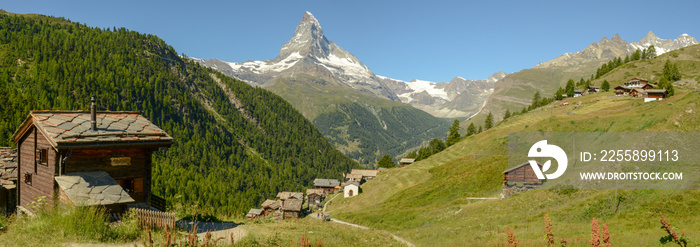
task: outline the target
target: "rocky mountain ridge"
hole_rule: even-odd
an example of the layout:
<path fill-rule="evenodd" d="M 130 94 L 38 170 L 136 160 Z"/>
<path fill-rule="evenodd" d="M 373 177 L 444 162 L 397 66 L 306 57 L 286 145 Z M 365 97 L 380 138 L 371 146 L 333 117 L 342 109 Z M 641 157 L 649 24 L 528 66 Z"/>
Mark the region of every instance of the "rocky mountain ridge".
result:
<path fill-rule="evenodd" d="M 458 76 L 454 78 L 449 82 L 433 82 L 415 79 L 410 82 L 403 81 L 380 76 L 383 81 L 391 90 L 395 92 L 401 101 L 427 112 L 436 117 L 449 118 L 455 118 L 468 117 L 480 111 L 484 104 L 483 104 L 493 91 L 496 82 L 506 76 L 506 72 L 498 72 L 484 80 L 468 80 Z"/>
<path fill-rule="evenodd" d="M 664 53 L 691 45 L 698 44 L 698 40 L 687 34 L 683 34 L 675 39 L 663 39 L 659 38 L 650 30 L 645 37 L 638 42 L 634 41 L 630 43 L 620 38 L 619 34 L 615 34 L 611 39 L 604 37 L 598 42 L 592 43 L 581 51 L 573 53 L 567 53 L 548 61 L 537 64 L 534 68 L 545 68 L 557 66 L 573 66 L 582 64 L 593 61 L 602 60 L 607 60 L 631 54 L 638 49 L 642 50 L 654 45 L 657 56 Z"/>

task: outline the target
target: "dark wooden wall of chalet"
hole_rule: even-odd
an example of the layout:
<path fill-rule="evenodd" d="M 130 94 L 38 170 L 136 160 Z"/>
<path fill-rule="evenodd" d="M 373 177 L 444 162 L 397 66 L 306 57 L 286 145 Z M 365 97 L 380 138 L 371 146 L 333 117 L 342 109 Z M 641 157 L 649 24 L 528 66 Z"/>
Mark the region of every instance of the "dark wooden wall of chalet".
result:
<path fill-rule="evenodd" d="M 540 181 L 532 169 L 531 166 L 527 165 L 523 166 L 505 174 L 505 178 L 507 182 L 524 182 L 539 183 Z"/>
<path fill-rule="evenodd" d="M 20 141 L 18 145 L 19 149 L 19 170 L 18 172 L 19 202 L 21 206 L 27 206 L 38 197 L 45 196 L 48 204 L 51 205 L 53 201 L 55 185 L 54 177 L 57 171 L 56 167 L 58 159 L 56 150 L 50 144 L 46 137 L 39 131 L 35 127 L 31 127 Z M 36 149 L 47 149 L 48 153 L 48 161 L 46 166 L 38 163 L 36 157 Z M 32 184 L 25 183 L 24 176 L 26 172 L 32 173 Z"/>
<path fill-rule="evenodd" d="M 144 193 L 137 194 L 131 193 L 129 194 L 137 203 L 146 202 L 147 197 L 150 193 L 151 183 L 151 157 L 152 151 L 148 148 L 114 148 L 110 149 L 75 149 L 67 160 L 65 166 L 65 173 L 91 171 L 106 171 L 113 179 L 128 178 L 144 178 Z M 111 166 L 111 160 L 114 157 L 131 157 L 131 165 L 127 166 Z"/>

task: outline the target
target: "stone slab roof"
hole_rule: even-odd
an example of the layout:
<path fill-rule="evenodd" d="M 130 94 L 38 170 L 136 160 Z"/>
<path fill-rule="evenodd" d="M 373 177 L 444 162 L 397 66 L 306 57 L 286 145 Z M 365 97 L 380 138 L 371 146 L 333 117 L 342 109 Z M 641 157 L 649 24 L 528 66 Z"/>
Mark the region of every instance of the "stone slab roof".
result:
<path fill-rule="evenodd" d="M 302 199 L 303 197 L 303 193 L 299 192 L 279 192 L 276 197 L 282 200 L 286 200 L 290 198 Z"/>
<path fill-rule="evenodd" d="M 314 186 L 321 187 L 333 187 L 340 186 L 340 181 L 336 179 L 315 179 L 314 182 Z"/>
<path fill-rule="evenodd" d="M 285 200 L 284 203 L 282 210 L 285 211 L 301 211 L 303 200 L 297 199 L 287 199 L 289 200 Z"/>
<path fill-rule="evenodd" d="M 401 164 L 410 164 L 415 162 L 415 159 L 413 158 L 402 158 L 400 161 Z"/>
<path fill-rule="evenodd" d="M 89 145 L 110 143 L 115 144 L 120 144 L 159 143 L 167 146 L 171 144 L 173 139 L 164 131 L 136 112 L 122 111 L 98 111 L 96 115 L 97 131 L 91 131 L 90 115 L 90 111 L 31 111 L 29 115 L 13 135 L 16 144 L 32 124 L 37 127 L 49 140 L 55 148 L 64 147 L 89 146 Z"/>
<path fill-rule="evenodd" d="M 262 205 L 261 205 L 263 209 L 269 208 L 275 210 L 279 208 L 280 206 L 278 202 L 274 200 L 269 200 L 269 199 L 264 202 L 263 201 Z"/>
<path fill-rule="evenodd" d="M 526 162 L 511 168 L 501 173 L 505 174 L 511 172 L 524 166 L 530 166 L 529 162 Z M 537 162 L 538 166 L 542 167 L 544 165 L 539 162 Z"/>
<path fill-rule="evenodd" d="M 18 177 L 17 174 L 17 149 L 13 149 L 8 147 L 0 147 L 0 185 L 8 189 L 15 188 L 16 182 Z"/>
<path fill-rule="evenodd" d="M 134 199 L 130 197 L 126 191 L 105 171 L 93 171 L 89 172 L 80 172 L 68 173 L 64 175 L 55 177 L 55 179 L 59 186 L 66 194 L 71 201 L 76 205 L 82 206 L 101 205 L 105 205 L 134 202 Z"/>
<path fill-rule="evenodd" d="M 307 189 L 306 194 L 307 196 L 310 195 L 314 194 L 324 196 L 325 194 L 323 189 Z"/>
<path fill-rule="evenodd" d="M 261 215 L 263 211 L 263 209 L 250 209 L 250 210 L 246 215 L 246 217 L 253 217 Z"/>
<path fill-rule="evenodd" d="M 352 181 L 345 183 L 346 184 L 342 187 L 350 186 L 348 185 L 353 185 L 359 187 L 360 183 L 359 185 L 359 182 L 355 181 Z"/>
<path fill-rule="evenodd" d="M 647 89 L 646 92 L 649 93 L 666 93 L 669 92 L 665 89 Z"/>
<path fill-rule="evenodd" d="M 351 169 L 351 174 L 360 174 L 364 177 L 376 177 L 379 171 L 377 170 L 356 169 L 355 169 Z"/>

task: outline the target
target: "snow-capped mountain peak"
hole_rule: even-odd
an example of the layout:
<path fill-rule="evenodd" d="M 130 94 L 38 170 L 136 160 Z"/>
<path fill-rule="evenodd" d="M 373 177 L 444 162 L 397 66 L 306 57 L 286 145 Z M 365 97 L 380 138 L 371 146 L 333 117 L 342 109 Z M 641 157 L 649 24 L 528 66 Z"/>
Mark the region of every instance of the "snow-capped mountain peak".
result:
<path fill-rule="evenodd" d="M 294 34 L 281 48 L 278 55 L 275 59 L 263 61 L 249 61 L 241 63 L 208 61 L 200 62 L 210 67 L 215 67 L 229 75 L 254 84 L 265 87 L 277 78 L 299 74 L 307 74 L 349 87 L 362 92 L 396 101 L 399 101 L 398 97 L 384 84 L 357 58 L 326 38 L 320 23 L 309 11 L 303 13 L 302 20 L 297 24 Z"/>

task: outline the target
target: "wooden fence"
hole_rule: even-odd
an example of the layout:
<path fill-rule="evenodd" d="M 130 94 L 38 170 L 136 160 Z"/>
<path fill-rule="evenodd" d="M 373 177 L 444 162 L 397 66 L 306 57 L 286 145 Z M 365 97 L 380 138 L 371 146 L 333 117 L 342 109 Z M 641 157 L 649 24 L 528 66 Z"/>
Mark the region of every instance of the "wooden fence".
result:
<path fill-rule="evenodd" d="M 175 215 L 172 213 L 161 212 L 152 210 L 136 208 L 129 209 L 137 216 L 139 223 L 141 227 L 159 228 L 164 229 L 166 226 L 170 229 L 174 229 L 176 222 Z"/>

